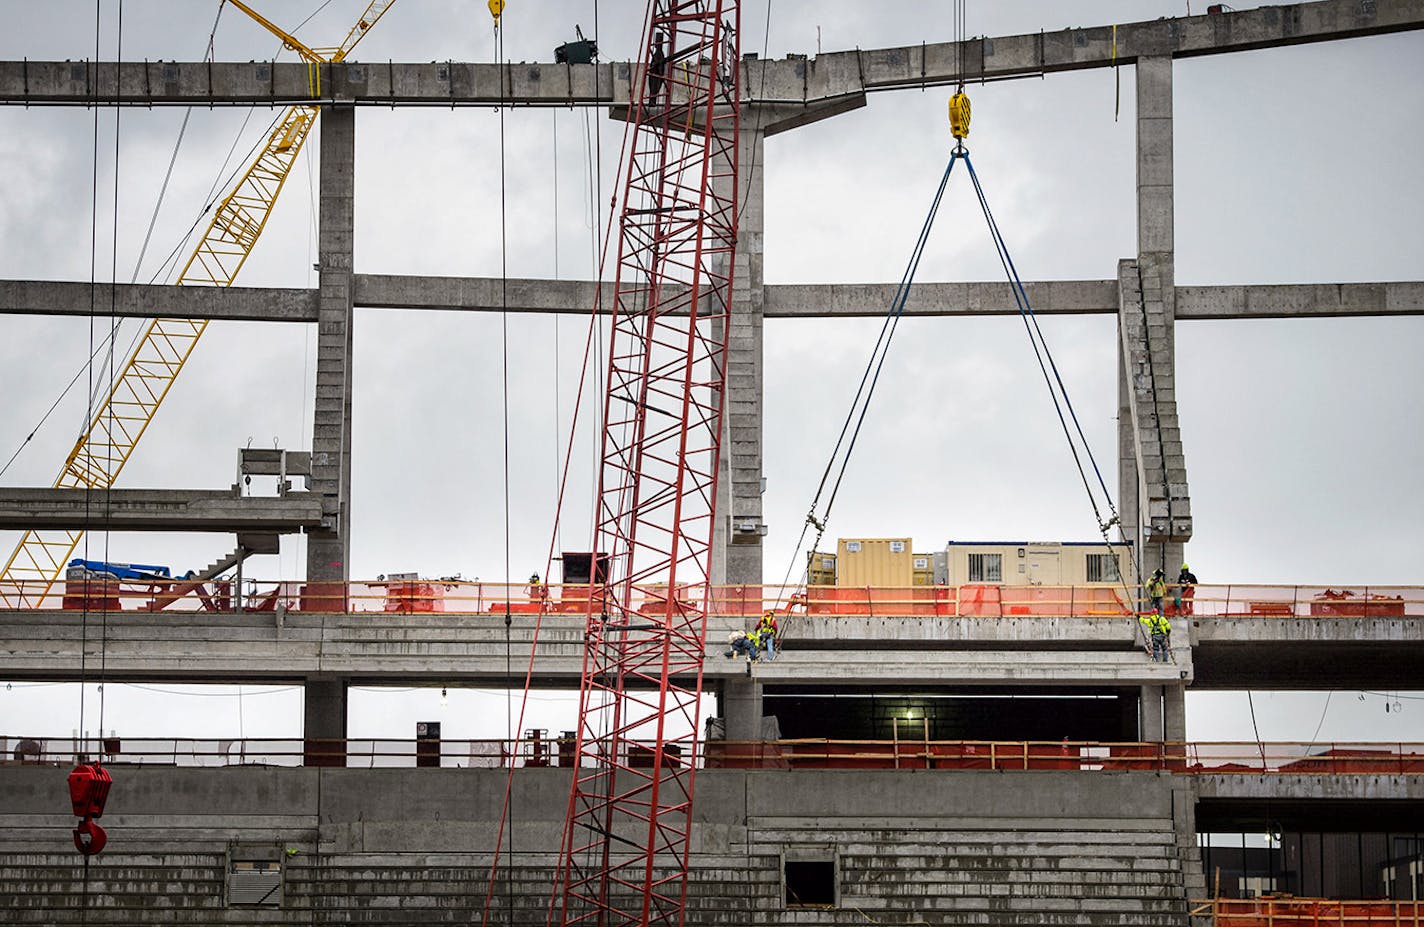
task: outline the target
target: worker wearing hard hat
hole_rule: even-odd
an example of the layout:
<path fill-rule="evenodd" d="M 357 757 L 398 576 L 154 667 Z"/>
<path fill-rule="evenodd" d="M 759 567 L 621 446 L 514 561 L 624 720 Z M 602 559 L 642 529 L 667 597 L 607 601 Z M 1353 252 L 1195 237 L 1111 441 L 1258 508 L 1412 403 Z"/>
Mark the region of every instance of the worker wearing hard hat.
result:
<path fill-rule="evenodd" d="M 768 660 L 774 660 L 776 656 L 775 639 L 777 635 L 778 627 L 774 611 L 767 610 L 762 616 L 755 631 L 760 646 L 765 652 Z"/>
<path fill-rule="evenodd" d="M 1159 567 L 1152 574 L 1147 585 L 1147 594 L 1152 609 L 1159 615 L 1163 615 L 1163 599 L 1166 593 L 1166 583 L 1164 571 Z"/>
<path fill-rule="evenodd" d="M 1178 614 L 1187 615 L 1192 614 L 1195 590 L 1198 580 L 1195 574 L 1191 572 L 1188 564 L 1183 562 L 1176 583 L 1174 602 Z"/>
<path fill-rule="evenodd" d="M 1158 610 L 1139 615 L 1139 621 L 1146 627 L 1150 637 L 1150 649 L 1151 657 L 1154 662 L 1168 662 L 1170 658 L 1170 648 L 1169 641 L 1171 629 L 1169 620 Z"/>

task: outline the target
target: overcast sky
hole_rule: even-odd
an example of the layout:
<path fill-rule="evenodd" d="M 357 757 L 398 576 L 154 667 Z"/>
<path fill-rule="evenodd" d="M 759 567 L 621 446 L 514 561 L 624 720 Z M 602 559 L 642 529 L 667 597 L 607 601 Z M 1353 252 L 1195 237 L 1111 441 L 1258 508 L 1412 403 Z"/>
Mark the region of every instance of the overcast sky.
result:
<path fill-rule="evenodd" d="M 1188 558 L 1203 582 L 1422 584 L 1424 439 L 1419 407 L 1424 318 L 1185 322 L 1177 327 L 1178 401 L 1196 527 Z M 1177 278 L 1181 285 L 1412 280 L 1423 278 L 1424 35 L 1417 33 L 1180 61 L 1174 68 Z M 494 315 L 356 310 L 352 577 L 400 571 L 490 579 L 542 570 L 555 522 L 558 453 L 567 440 L 586 318 L 509 318 L 509 394 L 501 392 L 501 320 Z M 1097 531 L 1019 322 L 1009 318 L 904 321 L 829 529 L 830 537 L 912 536 L 917 550 L 980 539 L 1092 540 Z M 144 262 L 135 268 L 184 112 L 123 110 L 115 163 L 113 110 L 99 113 L 96 186 L 94 114 L 81 109 L 0 108 L 0 278 L 76 280 L 109 279 L 115 235 L 118 279 L 152 279 L 212 196 L 277 112 L 194 109 Z M 1026 279 L 1107 279 L 1135 249 L 1132 67 L 972 87 L 974 161 L 1019 270 Z M 874 94 L 866 108 L 772 138 L 766 145 L 766 282 L 898 281 L 950 148 L 943 89 Z M 366 110 L 357 113 L 356 271 L 497 276 L 501 264 L 499 118 L 493 110 Z M 124 473 L 122 486 L 226 487 L 241 445 L 310 447 L 314 326 L 214 323 Z M 766 578 L 780 579 L 879 322 L 774 320 L 766 324 Z M 601 199 L 613 191 L 619 125 L 586 111 L 522 109 L 505 113 L 508 272 L 513 276 L 589 278 L 593 270 L 588 151 L 601 145 Z M 782 55 L 952 40 L 949 4 L 775 2 L 744 7 L 743 51 Z M 90 353 L 89 320 L 0 316 L 0 464 L 23 442 Z M 363 61 L 493 60 L 488 10 L 476 0 L 400 0 L 352 57 Z M 1046 318 L 1042 324 L 1094 449 L 1116 492 L 1116 346 L 1112 317 Z M 239 283 L 314 287 L 316 138 L 309 145 Z M 969 32 L 1000 35 L 1184 15 L 1184 1 L 1056 2 L 969 3 Z M 199 60 L 207 45 L 218 3 L 130 0 L 124 7 L 122 58 Z M 965 176 L 955 176 L 919 273 L 920 281 L 998 279 L 997 263 Z M 0 37 L 0 60 L 94 57 L 93 2 L 27 3 Z M 595 35 L 593 2 L 510 2 L 504 15 L 507 58 L 544 61 L 580 25 Z M 50 484 L 87 416 L 82 380 L 0 478 L 11 486 Z M 232 547 L 227 536 L 91 538 L 91 557 L 198 568 Z M 593 447 L 583 433 L 556 549 L 586 550 Z M 228 5 L 213 40 L 220 60 L 270 59 L 278 43 Z M 605 59 L 634 55 L 641 4 L 605 4 L 596 31 Z M 298 33 L 314 46 L 338 41 L 364 3 L 334 0 Z M 1376 734 L 1390 740 L 1424 740 L 1424 703 L 1405 703 Z M 305 555 L 298 538 L 250 570 L 271 578 L 299 578 Z M 504 547 L 502 418 L 510 419 L 511 544 Z M 321 4 L 269 0 L 261 9 L 290 27 Z M 105 0 L 101 58 L 116 54 L 115 1 Z M 1221 737 L 1238 735 L 1240 712 L 1221 712 Z M 1308 695 L 1308 723 L 1313 728 L 1324 695 Z"/>

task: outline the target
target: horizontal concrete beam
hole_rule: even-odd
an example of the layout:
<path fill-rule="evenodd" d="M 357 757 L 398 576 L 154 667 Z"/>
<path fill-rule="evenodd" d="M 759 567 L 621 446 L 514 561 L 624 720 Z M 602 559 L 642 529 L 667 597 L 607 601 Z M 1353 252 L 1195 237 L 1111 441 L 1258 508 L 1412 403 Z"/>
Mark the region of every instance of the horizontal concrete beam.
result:
<path fill-rule="evenodd" d="M 1367 283 L 1224 286 L 1176 286 L 1176 318 L 1181 319 L 1311 318 L 1320 317 L 1399 315 L 1424 315 L 1424 282 L 1371 282 Z"/>
<path fill-rule="evenodd" d="M 1211 618 L 1193 617 L 1190 630 L 1197 687 L 1224 689 L 1271 688 L 1314 689 L 1406 689 L 1419 683 L 1419 666 L 1424 665 L 1424 618 L 1415 616 L 1373 617 Z"/>
<path fill-rule="evenodd" d="M 0 314 L 105 315 L 251 321 L 316 322 L 317 290 L 294 288 L 215 288 L 13 280 L 0 282 Z M 1424 315 L 1424 281 L 1339 284 L 1212 286 L 1178 286 L 1176 317 L 1180 320 L 1244 319 Z M 376 308 L 533 313 L 587 314 L 593 306 L 596 285 L 593 281 L 522 278 L 476 278 L 357 273 L 353 279 L 355 305 Z M 765 318 L 877 317 L 885 315 L 897 289 L 894 284 L 772 284 L 765 286 Z M 915 284 L 903 310 L 906 316 L 1016 315 L 1019 311 L 1007 282 L 932 283 Z M 1023 285 L 1036 314 L 1116 314 L 1119 305 L 1115 280 L 1029 281 Z M 603 284 L 603 307 L 612 306 L 613 284 Z"/>
<path fill-rule="evenodd" d="M 108 674 L 114 680 L 281 681 L 329 672 L 365 684 L 405 684 L 433 679 L 477 686 L 502 686 L 508 683 L 506 646 L 512 642 L 517 661 L 528 661 L 536 616 L 516 614 L 508 631 L 498 606 L 482 614 L 388 614 L 380 611 L 335 615 L 305 612 L 228 614 L 182 612 L 180 605 L 161 613 L 148 612 L 136 596 L 123 598 L 124 623 L 112 629 L 103 647 Z M 801 630 L 778 660 L 751 665 L 722 655 L 729 631 L 744 628 L 744 619 L 715 616 L 709 619 L 705 682 L 752 676 L 765 683 L 874 687 L 892 679 L 901 684 L 994 684 L 1090 687 L 1156 685 L 1190 679 L 1190 651 L 1179 650 L 1179 663 L 1154 663 L 1133 644 L 1127 620 L 1044 621 L 1039 638 L 1031 637 L 1027 623 L 994 618 L 954 620 L 952 629 L 926 618 L 832 620 L 803 646 Z M 0 612 L 0 678 L 66 680 L 78 678 L 81 646 L 97 654 L 98 641 L 85 639 L 79 613 L 43 610 Z M 582 667 L 585 628 L 582 616 L 551 614 L 543 618 L 534 668 L 537 685 L 577 688 Z M 1059 644 L 1066 649 L 1043 650 L 1043 634 L 1079 634 Z M 289 596 L 300 601 L 309 592 L 294 584 Z M 940 631 L 953 635 L 953 640 L 929 640 Z"/>
<path fill-rule="evenodd" d="M 60 281 L 0 280 L 0 314 L 34 314 L 64 316 L 116 315 L 122 317 L 260 321 L 313 322 L 317 320 L 318 293 L 315 289 L 230 287 L 224 288 L 162 285 L 89 283 Z"/>
<path fill-rule="evenodd" d="M 892 48 L 825 53 L 816 57 L 744 62 L 743 87 L 748 101 L 810 105 L 860 95 L 866 91 L 945 85 L 961 79 L 1000 79 L 1134 63 L 1139 56 L 1188 57 L 1325 41 L 1424 28 L 1424 0 L 1324 0 L 1215 14 L 1112 25 Z M 632 66 L 627 61 L 595 65 L 432 63 L 342 63 L 321 66 L 319 82 L 303 63 L 105 62 L 0 62 L 0 104 L 245 105 L 340 102 L 368 105 L 605 105 L 626 102 Z"/>
<path fill-rule="evenodd" d="M 475 311 L 506 311 L 524 313 L 563 313 L 586 314 L 593 308 L 598 285 L 593 281 L 514 278 L 474 278 L 376 274 L 356 274 L 353 279 L 354 303 L 360 307 L 411 309 L 445 309 Z M 603 286 L 604 306 L 611 306 L 614 287 L 609 283 Z"/>
<path fill-rule="evenodd" d="M 170 530 L 229 533 L 256 531 L 286 533 L 323 526 L 321 497 L 308 493 L 291 493 L 278 497 L 240 497 L 228 491 L 128 489 L 92 490 L 0 487 L 0 530 L 78 529 L 127 531 Z"/>
<path fill-rule="evenodd" d="M 764 313 L 767 318 L 868 317 L 885 316 L 899 288 L 894 284 L 774 284 L 765 286 Z M 1019 311 L 1009 284 L 1002 282 L 967 282 L 963 283 L 918 283 L 912 287 L 902 312 L 907 316 L 1017 315 Z M 1034 311 L 1047 314 L 1080 314 L 1113 313 L 1117 312 L 1117 283 L 1112 280 L 1026 282 L 1023 286 Z"/>

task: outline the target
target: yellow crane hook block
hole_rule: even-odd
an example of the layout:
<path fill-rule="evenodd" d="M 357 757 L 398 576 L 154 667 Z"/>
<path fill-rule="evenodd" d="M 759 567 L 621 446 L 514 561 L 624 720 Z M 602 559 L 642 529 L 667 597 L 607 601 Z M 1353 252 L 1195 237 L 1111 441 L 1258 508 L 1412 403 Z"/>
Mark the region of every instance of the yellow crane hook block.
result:
<path fill-rule="evenodd" d="M 969 133 L 971 111 L 970 100 L 962 90 L 957 92 L 950 98 L 948 105 L 952 136 L 960 141 L 966 138 Z"/>
<path fill-rule="evenodd" d="M 488 7 L 493 17 L 495 24 L 499 24 L 500 17 L 503 11 L 505 4 L 504 0 L 489 0 Z"/>

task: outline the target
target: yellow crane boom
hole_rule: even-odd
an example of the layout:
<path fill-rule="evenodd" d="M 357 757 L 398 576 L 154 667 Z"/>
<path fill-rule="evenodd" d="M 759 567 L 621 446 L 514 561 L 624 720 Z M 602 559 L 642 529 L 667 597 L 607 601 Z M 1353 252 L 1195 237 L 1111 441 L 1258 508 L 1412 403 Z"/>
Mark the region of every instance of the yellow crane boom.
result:
<path fill-rule="evenodd" d="M 113 485 L 209 323 L 201 319 L 158 318 L 151 321 L 53 483 L 56 488 L 103 489 Z M 229 287 L 252 251 L 296 159 L 319 115 L 318 106 L 293 106 L 286 111 L 245 173 L 216 209 L 200 241 L 176 280 L 176 285 Z M 0 607 L 15 608 L 37 607 L 59 577 L 83 535 L 82 531 L 26 531 L 0 574 Z M 339 47 L 313 51 L 238 0 L 229 0 L 312 63 L 342 60 L 396 0 L 372 0 Z"/>

